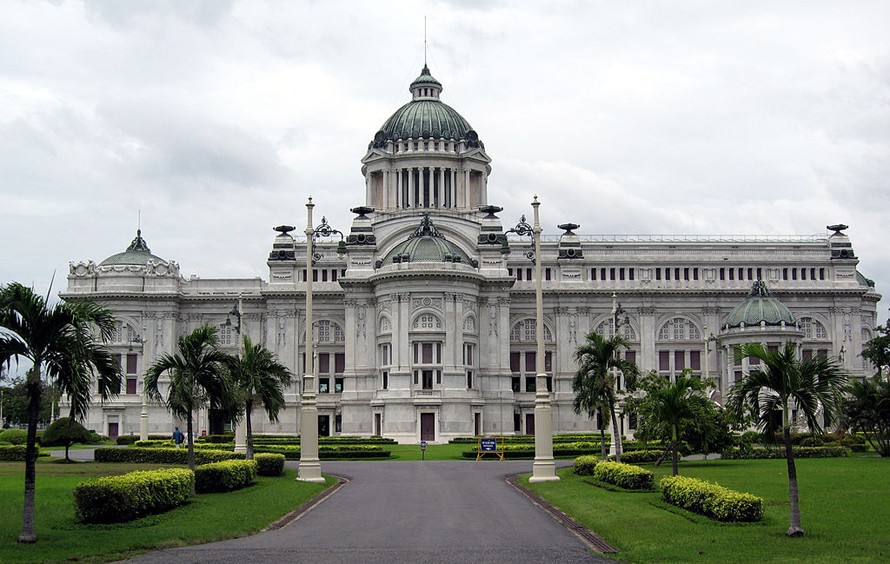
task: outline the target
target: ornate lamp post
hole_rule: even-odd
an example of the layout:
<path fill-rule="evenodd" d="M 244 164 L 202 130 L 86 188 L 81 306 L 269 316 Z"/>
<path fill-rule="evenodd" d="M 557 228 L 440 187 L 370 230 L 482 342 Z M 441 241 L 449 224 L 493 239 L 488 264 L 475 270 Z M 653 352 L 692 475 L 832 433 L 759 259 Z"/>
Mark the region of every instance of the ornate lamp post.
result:
<path fill-rule="evenodd" d="M 146 348 L 144 339 L 142 340 L 143 348 L 143 376 L 142 381 L 143 385 L 141 410 L 140 417 L 140 440 L 144 441 L 148 441 L 148 399 L 145 387 L 145 369 L 147 365 L 145 361 L 145 352 Z M 146 336 L 146 326 L 142 325 L 142 335 Z M 155 344 L 155 349 L 156 351 L 157 344 Z"/>
<path fill-rule="evenodd" d="M 235 315 L 237 322 L 234 327 L 238 339 L 237 352 L 239 360 L 243 352 L 243 340 L 241 336 L 243 312 L 243 295 L 239 294 L 237 306 L 230 311 L 228 315 Z M 240 423 L 235 425 L 235 441 L 234 452 L 246 453 L 247 449 L 246 440 L 246 422 L 242 420 Z M 226 325 L 231 325 L 231 320 L 227 317 Z"/>
<path fill-rule="evenodd" d="M 306 317 L 305 340 L 306 367 L 303 377 L 300 418 L 301 436 L 300 458 L 297 480 L 318 483 L 323 483 L 324 479 L 321 474 L 321 467 L 318 455 L 318 415 L 316 395 L 315 368 L 315 341 L 313 335 L 313 296 L 312 291 L 313 275 L 312 268 L 317 257 L 314 252 L 314 239 L 318 237 L 329 237 L 335 233 L 340 235 L 337 251 L 338 255 L 345 255 L 346 249 L 344 237 L 342 232 L 331 227 L 324 218 L 319 226 L 313 227 L 312 213 L 314 206 L 310 195 L 307 203 L 306 252 Z"/>
<path fill-rule="evenodd" d="M 541 253 L 541 229 L 539 217 L 539 203 L 536 195 L 532 203 L 534 211 L 534 222 L 533 231 L 535 250 L 536 331 L 537 348 L 536 357 L 536 393 L 534 414 L 535 418 L 535 458 L 533 464 L 533 474 L 529 481 L 534 482 L 555 481 L 560 479 L 556 474 L 556 466 L 553 456 L 553 430 L 550 394 L 547 389 L 547 375 L 545 369 L 544 329 Z"/>

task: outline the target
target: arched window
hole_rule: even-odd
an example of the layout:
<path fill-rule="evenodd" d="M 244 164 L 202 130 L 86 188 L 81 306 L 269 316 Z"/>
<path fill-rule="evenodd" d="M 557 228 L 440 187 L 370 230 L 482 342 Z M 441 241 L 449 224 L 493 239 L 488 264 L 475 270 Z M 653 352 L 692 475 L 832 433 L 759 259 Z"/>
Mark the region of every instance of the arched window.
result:
<path fill-rule="evenodd" d="M 511 330 L 510 338 L 511 342 L 532 342 L 536 341 L 536 319 L 524 319 L 516 323 Z M 544 328 L 544 341 L 552 341 L 552 333 L 545 323 Z"/>
<path fill-rule="evenodd" d="M 337 324 L 329 320 L 320 320 L 315 323 L 317 331 L 317 339 L 319 343 L 332 342 L 345 342 L 345 335 L 341 327 Z"/>
<path fill-rule="evenodd" d="M 391 320 L 387 317 L 383 317 L 380 322 L 380 328 L 379 333 L 392 333 Z"/>
<path fill-rule="evenodd" d="M 442 325 L 441 320 L 436 316 L 428 313 L 419 315 L 415 319 L 412 328 L 415 330 L 433 330 L 442 329 Z"/>
<path fill-rule="evenodd" d="M 825 326 L 817 320 L 809 317 L 804 317 L 800 319 L 800 327 L 804 334 L 804 338 L 810 340 L 828 340 L 828 335 Z"/>
<path fill-rule="evenodd" d="M 663 340 L 682 341 L 701 340 L 701 334 L 697 326 L 687 319 L 680 317 L 676 317 L 663 324 L 658 333 L 658 340 L 663 341 Z"/>
<path fill-rule="evenodd" d="M 596 328 L 595 331 L 603 337 L 607 339 L 611 338 L 614 333 L 614 318 L 608 318 L 599 323 Z M 629 341 L 637 341 L 636 333 L 630 323 L 621 323 L 619 326 L 622 336 Z"/>
<path fill-rule="evenodd" d="M 465 318 L 463 325 L 463 332 L 468 333 L 475 333 L 476 330 L 475 325 L 475 320 L 471 315 Z"/>

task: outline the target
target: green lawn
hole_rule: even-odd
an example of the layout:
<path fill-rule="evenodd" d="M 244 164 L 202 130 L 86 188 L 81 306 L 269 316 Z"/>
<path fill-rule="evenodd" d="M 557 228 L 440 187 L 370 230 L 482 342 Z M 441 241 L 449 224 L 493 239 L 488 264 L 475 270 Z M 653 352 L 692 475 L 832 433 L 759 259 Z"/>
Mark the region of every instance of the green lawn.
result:
<path fill-rule="evenodd" d="M 235 492 L 199 495 L 185 506 L 160 515 L 147 517 L 127 524 L 85 526 L 75 522 L 71 491 L 78 482 L 98 476 L 124 473 L 139 469 L 149 469 L 165 467 L 161 465 L 98 464 L 92 463 L 62 464 L 41 460 L 38 464 L 36 500 L 36 515 L 38 542 L 34 545 L 20 545 L 16 541 L 21 525 L 24 471 L 24 463 L 0 463 L 0 558 L 0 562 L 56 562 L 73 559 L 89 562 L 104 562 L 118 559 L 151 549 L 202 543 L 242 536 L 259 531 L 323 490 L 326 486 L 295 481 L 295 471 L 287 470 L 283 478 L 258 478 L 257 485 Z M 334 482 L 329 477 L 328 486 Z"/>
<path fill-rule="evenodd" d="M 629 493 L 609 491 L 590 484 L 589 479 L 576 476 L 569 469 L 559 470 L 562 481 L 529 485 L 525 476 L 522 483 L 582 523 L 620 551 L 615 557 L 630 562 L 880 562 L 890 561 L 890 459 L 860 456 L 835 459 L 802 459 L 797 461 L 803 527 L 807 535 L 801 538 L 785 538 L 789 518 L 787 468 L 784 460 L 750 460 L 682 462 L 680 474 L 718 482 L 727 487 L 765 498 L 765 515 L 763 522 L 751 524 L 720 524 L 662 504 L 659 493 Z M 646 465 L 657 474 L 656 481 L 671 472 L 668 464 L 658 468 Z"/>
<path fill-rule="evenodd" d="M 428 445 L 424 457 L 425 460 L 466 460 L 461 457 L 462 452 L 470 449 L 474 445 L 460 444 L 444 444 L 440 445 Z M 385 445 L 384 448 L 392 452 L 391 458 L 385 460 L 421 460 L 421 450 L 419 445 L 409 445 Z"/>

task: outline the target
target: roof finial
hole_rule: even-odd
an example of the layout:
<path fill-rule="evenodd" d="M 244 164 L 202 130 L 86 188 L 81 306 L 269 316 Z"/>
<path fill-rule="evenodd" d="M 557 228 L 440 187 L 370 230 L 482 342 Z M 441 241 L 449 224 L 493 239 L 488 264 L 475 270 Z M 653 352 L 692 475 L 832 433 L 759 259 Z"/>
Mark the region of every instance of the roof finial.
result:
<path fill-rule="evenodd" d="M 428 17 L 424 16 L 424 66 L 426 69 L 427 65 L 427 18 Z"/>

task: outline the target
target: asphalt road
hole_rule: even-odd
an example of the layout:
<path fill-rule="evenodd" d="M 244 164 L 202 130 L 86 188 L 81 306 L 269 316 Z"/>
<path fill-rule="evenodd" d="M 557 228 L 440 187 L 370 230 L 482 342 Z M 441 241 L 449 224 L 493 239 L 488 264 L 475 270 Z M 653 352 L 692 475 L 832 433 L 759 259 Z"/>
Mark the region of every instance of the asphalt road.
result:
<path fill-rule="evenodd" d="M 432 462 L 322 462 L 323 472 L 348 478 L 349 483 L 316 507 L 282 528 L 239 539 L 155 552 L 129 560 L 138 563 L 205 563 L 285 562 L 331 564 L 359 562 L 363 564 L 398 563 L 594 563 L 611 561 L 592 553 L 574 534 L 504 481 L 506 476 L 531 470 L 530 461 L 486 461 L 482 462 L 436 461 Z"/>

